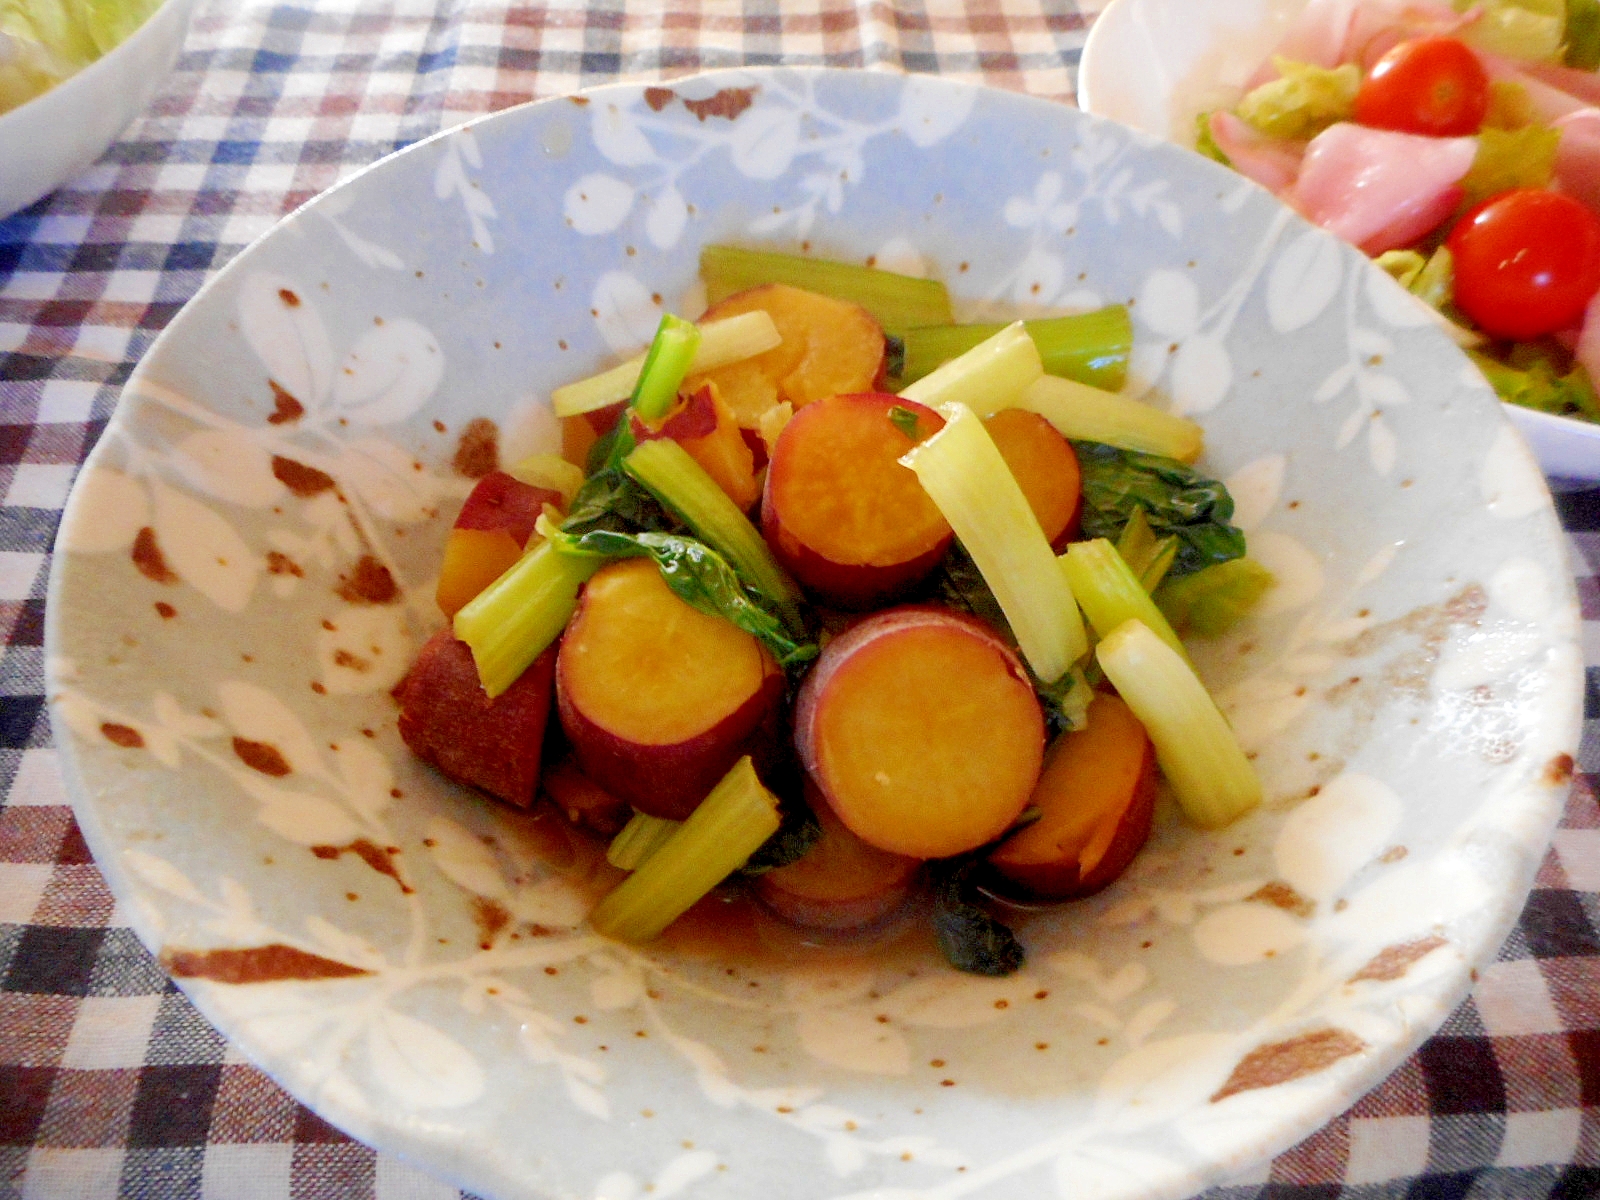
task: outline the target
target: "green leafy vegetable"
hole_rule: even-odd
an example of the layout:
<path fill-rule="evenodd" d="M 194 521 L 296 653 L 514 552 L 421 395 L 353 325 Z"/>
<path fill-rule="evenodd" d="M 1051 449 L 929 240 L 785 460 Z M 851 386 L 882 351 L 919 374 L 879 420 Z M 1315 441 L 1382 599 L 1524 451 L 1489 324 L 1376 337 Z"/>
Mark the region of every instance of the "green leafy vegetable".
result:
<path fill-rule="evenodd" d="M 1196 115 L 1195 148 L 1198 153 L 1223 165 L 1231 168 L 1233 165 L 1231 160 L 1217 143 L 1211 129 L 1211 110 Z"/>
<path fill-rule="evenodd" d="M 1511 80 L 1491 80 L 1489 86 L 1489 105 L 1483 121 L 1484 127 L 1506 130 L 1521 128 L 1537 121 L 1538 115 L 1528 89 L 1521 84 Z"/>
<path fill-rule="evenodd" d="M 778 830 L 754 852 L 740 870 L 744 875 L 755 875 L 793 863 L 810 851 L 821 837 L 821 826 L 813 812 L 803 804 L 780 803 L 780 825 Z"/>
<path fill-rule="evenodd" d="M 1276 56 L 1272 60 L 1281 77 L 1258 86 L 1240 100 L 1234 111 L 1241 119 L 1268 136 L 1296 140 L 1309 139 L 1335 123 L 1351 119 L 1361 82 L 1361 70 L 1354 64 L 1348 63 L 1329 69 Z"/>
<path fill-rule="evenodd" d="M 1579 69 L 1593 71 L 1600 67 L 1600 0 L 1567 0 L 1564 37 L 1563 58 L 1565 65 Z"/>
<path fill-rule="evenodd" d="M 1135 506 L 1119 537 L 1117 550 L 1135 573 L 1147 592 L 1153 592 L 1167 574 L 1177 553 L 1178 542 L 1175 537 L 1156 538 L 1142 507 Z"/>
<path fill-rule="evenodd" d="M 1142 509 L 1153 534 L 1176 537 L 1180 543 L 1169 573 L 1174 576 L 1188 574 L 1213 563 L 1231 560 L 1245 554 L 1245 535 L 1231 523 L 1234 503 L 1225 486 L 1176 460 L 1119 449 L 1096 443 L 1074 442 L 1083 476 L 1084 507 L 1082 522 L 1082 536 L 1117 541 L 1136 508 Z"/>
<path fill-rule="evenodd" d="M 763 642 L 786 669 L 810 661 L 819 653 L 816 644 L 791 639 L 782 620 L 753 599 L 725 559 L 702 542 L 682 534 L 648 531 L 633 533 L 595 527 L 582 535 L 552 530 L 552 543 L 564 554 L 601 558 L 649 557 L 654 560 L 664 580 L 677 596 L 701 611 L 724 618 Z"/>
<path fill-rule="evenodd" d="M 1190 630 L 1203 636 L 1216 636 L 1224 632 L 1249 612 L 1273 584 L 1274 578 L 1264 566 L 1252 559 L 1244 557 L 1213 565 L 1186 576 L 1168 581 L 1155 594 L 1155 602 L 1174 628 Z"/>
<path fill-rule="evenodd" d="M 1477 19 L 1464 27 L 1457 36 L 1478 49 L 1509 57 L 1535 61 L 1557 61 L 1560 57 L 1565 29 L 1565 0 L 1455 0 L 1454 8 L 1465 13 L 1471 7 L 1479 10 Z"/>
<path fill-rule="evenodd" d="M 991 977 L 1007 976 L 1019 970 L 1026 962 L 1026 952 L 1008 927 L 974 902 L 974 876 L 979 864 L 976 857 L 932 863 L 934 903 L 933 925 L 937 943 L 948 962 L 958 970 Z"/>
<path fill-rule="evenodd" d="M 8 111 L 65 80 L 125 40 L 158 8 L 161 0 L 0 0 L 0 112 Z"/>
<path fill-rule="evenodd" d="M 1030 678 L 1044 710 L 1050 736 L 1065 732 L 1084 728 L 1087 723 L 1087 709 L 1095 693 L 1085 668 L 1076 664 L 1054 682 L 1046 684 L 1030 673 Z"/>
<path fill-rule="evenodd" d="M 1521 188 L 1543 189 L 1548 187 L 1553 177 L 1556 157 L 1561 137 L 1559 130 L 1540 125 L 1529 125 L 1513 129 L 1484 128 L 1478 136 L 1478 147 L 1473 163 L 1461 183 L 1465 193 L 1464 203 L 1470 205 L 1506 191 Z"/>
<path fill-rule="evenodd" d="M 1600 421 L 1600 401 L 1586 370 L 1580 365 L 1574 365 L 1563 372 L 1546 350 L 1531 344 L 1520 348 L 1513 363 L 1502 362 L 1477 352 L 1468 352 L 1499 397 L 1506 402 L 1552 414 L 1577 416 L 1593 421 Z"/>
<path fill-rule="evenodd" d="M 890 422 L 908 438 L 914 442 L 920 440 L 919 421 L 918 414 L 902 406 L 896 405 L 889 408 L 888 417 Z"/>
<path fill-rule="evenodd" d="M 603 468 L 586 479 L 576 494 L 566 517 L 561 524 L 561 531 L 578 538 L 597 529 L 625 533 L 638 531 L 675 532 L 684 527 L 650 492 L 619 468 Z"/>

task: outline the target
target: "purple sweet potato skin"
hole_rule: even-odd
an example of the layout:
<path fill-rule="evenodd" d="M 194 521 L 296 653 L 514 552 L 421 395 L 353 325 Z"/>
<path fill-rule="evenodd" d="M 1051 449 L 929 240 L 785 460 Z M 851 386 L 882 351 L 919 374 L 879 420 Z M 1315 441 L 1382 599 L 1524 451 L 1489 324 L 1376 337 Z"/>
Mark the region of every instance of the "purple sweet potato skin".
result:
<path fill-rule="evenodd" d="M 517 807 L 532 807 L 538 787 L 543 743 L 553 695 L 556 648 L 553 644 L 501 695 L 489 700 L 479 683 L 470 649 L 446 628 L 433 636 L 420 652 L 408 674 L 393 692 L 400 705 L 398 729 L 409 750 L 453 779 L 481 789 Z"/>

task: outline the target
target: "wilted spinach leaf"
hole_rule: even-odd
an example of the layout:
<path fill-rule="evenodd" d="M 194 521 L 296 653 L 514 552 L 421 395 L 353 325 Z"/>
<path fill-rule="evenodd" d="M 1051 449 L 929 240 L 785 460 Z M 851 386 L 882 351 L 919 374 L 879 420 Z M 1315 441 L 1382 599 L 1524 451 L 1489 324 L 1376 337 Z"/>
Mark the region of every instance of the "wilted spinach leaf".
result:
<path fill-rule="evenodd" d="M 793 863 L 808 853 L 821 836 L 821 826 L 812 811 L 803 803 L 783 803 L 780 812 L 781 822 L 778 830 L 752 854 L 741 869 L 742 874 L 754 875 Z"/>
<path fill-rule="evenodd" d="M 597 530 L 624 533 L 636 531 L 675 532 L 683 528 L 682 524 L 645 489 L 619 468 L 608 468 L 590 476 L 576 493 L 568 514 L 561 524 L 562 531 L 577 539 Z"/>
<path fill-rule="evenodd" d="M 1081 530 L 1086 538 L 1104 538 L 1116 542 L 1135 508 L 1142 508 L 1152 531 L 1158 536 L 1175 535 L 1179 540 L 1178 552 L 1169 574 L 1177 577 L 1245 554 L 1245 534 L 1230 523 L 1234 505 L 1225 485 L 1176 460 L 1088 442 L 1074 442 L 1083 478 L 1084 505 Z"/>
<path fill-rule="evenodd" d="M 937 944 L 951 966 L 969 973 L 997 977 L 1013 974 L 1025 964 L 1026 952 L 1009 928 L 973 901 L 972 877 L 979 865 L 978 860 L 969 858 L 934 864 L 933 887 L 935 908 L 933 922 Z"/>

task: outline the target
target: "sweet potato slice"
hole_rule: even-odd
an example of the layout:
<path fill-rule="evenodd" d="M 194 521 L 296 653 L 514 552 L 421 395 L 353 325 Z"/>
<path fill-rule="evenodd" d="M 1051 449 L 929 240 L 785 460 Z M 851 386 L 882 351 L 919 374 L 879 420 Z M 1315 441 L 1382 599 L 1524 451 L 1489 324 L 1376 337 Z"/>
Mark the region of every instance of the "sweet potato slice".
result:
<path fill-rule="evenodd" d="M 636 441 L 641 442 L 655 438 L 673 438 L 696 461 L 740 509 L 748 511 L 760 496 L 760 488 L 752 449 L 730 410 L 718 395 L 715 385 L 707 383 L 691 393 L 681 393 L 679 402 L 667 416 L 658 422 L 647 422 L 634 413 L 630 415 L 631 428 Z"/>
<path fill-rule="evenodd" d="M 480 685 L 471 650 L 445 628 L 433 636 L 424 646 L 394 694 L 400 705 L 398 729 L 409 750 L 451 778 L 479 788 L 522 809 L 532 806 L 539 780 L 542 750 L 551 701 L 556 660 L 555 648 L 546 651 L 502 694 L 490 700 Z"/>
<path fill-rule="evenodd" d="M 917 879 L 922 860 L 879 849 L 860 839 L 845 826 L 813 784 L 806 784 L 807 799 L 821 827 L 821 837 L 801 859 L 755 877 L 754 892 L 768 908 L 791 924 L 814 929 L 841 930 L 858 929 L 877 924 L 903 907 Z"/>
<path fill-rule="evenodd" d="M 1041 415 L 1022 409 L 1005 409 L 984 418 L 983 424 L 1020 486 L 1052 547 L 1059 552 L 1078 534 L 1082 505 L 1081 471 L 1073 446 Z"/>
<path fill-rule="evenodd" d="M 902 606 L 868 616 L 828 644 L 801 689 L 796 706 L 796 744 L 803 766 L 842 822 L 861 839 L 885 851 L 920 858 L 945 857 L 973 849 L 1001 835 L 1021 813 L 1038 778 L 1044 747 L 1044 719 L 1032 685 L 1015 653 L 987 626 L 974 618 L 932 606 Z"/>
<path fill-rule="evenodd" d="M 546 504 L 562 505 L 560 492 L 527 484 L 504 472 L 496 471 L 481 478 L 465 500 L 446 541 L 444 557 L 436 590 L 436 601 L 449 618 L 517 561 L 534 530 L 536 520 Z"/>
<path fill-rule="evenodd" d="M 933 409 L 888 394 L 866 393 L 835 396 L 803 408 L 788 422 L 772 451 L 762 501 L 762 532 L 777 558 L 812 596 L 825 604 L 858 609 L 877 607 L 909 592 L 939 564 L 955 535 L 912 471 L 897 461 L 916 441 L 895 420 L 897 410 L 915 418 L 919 438 L 934 434 L 945 422 Z"/>
<path fill-rule="evenodd" d="M 1040 819 L 1012 835 L 989 855 L 989 862 L 1005 877 L 1039 899 L 1068 899 L 1087 895 L 1106 886 L 1125 870 L 1149 836 L 1157 787 L 1157 769 L 1153 746 L 1144 728 L 1123 700 L 1111 693 L 1099 693 L 1090 704 L 1086 728 L 1060 735 L 1051 745 L 1031 801 L 1040 811 Z"/>
<path fill-rule="evenodd" d="M 763 354 L 689 378 L 684 389 L 692 390 L 705 382 L 716 382 L 721 396 L 743 428 L 756 429 L 764 412 L 784 400 L 797 408 L 835 394 L 872 390 L 881 383 L 885 358 L 885 338 L 879 323 L 861 306 L 783 284 L 767 284 L 739 292 L 709 307 L 700 319 L 701 323 L 760 309 L 769 312 L 783 341 Z"/>
<path fill-rule="evenodd" d="M 558 712 L 580 767 L 596 784 L 648 814 L 677 819 L 685 818 L 742 755 L 749 753 L 759 765 L 769 761 L 777 745 L 785 677 L 761 643 L 724 619 L 700 612 L 679 598 L 665 584 L 652 560 L 635 559 L 609 564 L 588 581 L 561 642 L 556 671 Z"/>

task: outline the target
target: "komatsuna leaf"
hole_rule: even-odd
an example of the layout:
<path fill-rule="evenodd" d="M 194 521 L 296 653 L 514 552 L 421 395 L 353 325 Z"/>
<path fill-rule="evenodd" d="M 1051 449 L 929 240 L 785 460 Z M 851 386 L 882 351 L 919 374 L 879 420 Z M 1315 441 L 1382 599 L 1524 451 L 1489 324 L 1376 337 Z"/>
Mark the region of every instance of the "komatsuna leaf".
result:
<path fill-rule="evenodd" d="M 654 560 L 665 582 L 678 597 L 701 611 L 723 617 L 764 643 L 784 668 L 796 666 L 816 658 L 817 644 L 790 639 L 781 619 L 751 596 L 725 558 L 700 541 L 685 535 L 647 530 L 634 533 L 596 527 L 576 537 L 563 527 L 557 544 L 562 552 L 608 558 L 648 557 Z"/>
<path fill-rule="evenodd" d="M 935 908 L 933 919 L 936 940 L 947 961 L 958 970 L 986 976 L 997 977 L 1013 974 L 1024 965 L 1027 955 L 1010 928 L 972 901 L 972 877 L 978 865 L 976 858 L 936 863 L 933 875 Z"/>
<path fill-rule="evenodd" d="M 1151 529 L 1158 537 L 1175 536 L 1180 542 L 1169 574 L 1175 577 L 1242 556 L 1246 550 L 1244 532 L 1231 524 L 1234 501 L 1224 485 L 1175 460 L 1088 442 L 1074 442 L 1083 477 L 1082 535 L 1086 538 L 1104 538 L 1116 542 L 1135 509 L 1142 508 Z"/>

